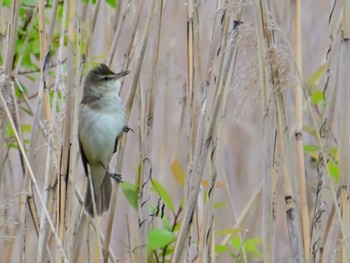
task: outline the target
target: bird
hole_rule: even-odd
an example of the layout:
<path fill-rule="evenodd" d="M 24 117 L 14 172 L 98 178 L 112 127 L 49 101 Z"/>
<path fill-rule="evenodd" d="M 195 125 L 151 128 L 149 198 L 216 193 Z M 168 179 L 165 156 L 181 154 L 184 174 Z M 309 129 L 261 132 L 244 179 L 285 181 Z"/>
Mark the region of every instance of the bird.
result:
<path fill-rule="evenodd" d="M 95 217 L 93 202 L 92 191 L 94 194 L 94 198 L 96 205 L 96 211 L 99 216 L 108 210 L 110 205 L 112 189 L 111 177 L 118 182 L 122 182 L 121 175 L 109 172 L 108 166 L 112 156 L 116 151 L 118 139 L 122 133 L 131 130 L 126 124 L 126 111 L 119 94 L 122 85 L 121 78 L 130 73 L 129 71 L 122 71 L 116 74 L 104 63 L 98 65 L 88 72 L 84 82 L 82 99 L 79 108 L 79 117 L 78 132 L 80 153 L 86 176 L 88 177 L 88 167 L 90 168 L 93 190 L 91 189 L 89 179 L 87 184 L 84 205 L 85 209 L 90 216 Z"/>

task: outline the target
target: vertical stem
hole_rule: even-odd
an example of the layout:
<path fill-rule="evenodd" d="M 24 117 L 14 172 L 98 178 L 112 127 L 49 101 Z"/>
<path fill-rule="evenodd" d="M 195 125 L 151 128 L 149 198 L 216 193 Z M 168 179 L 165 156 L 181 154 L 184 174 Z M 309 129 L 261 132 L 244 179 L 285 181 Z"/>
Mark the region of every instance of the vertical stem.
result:
<path fill-rule="evenodd" d="M 307 197 L 306 180 L 305 175 L 305 165 L 303 145 L 303 95 L 302 86 L 299 81 L 295 88 L 295 110 L 296 114 L 295 131 L 296 148 L 297 162 L 297 171 L 299 179 L 300 204 L 301 206 L 301 216 L 302 230 L 305 258 L 306 262 L 309 262 L 310 258 L 310 232 L 308 208 Z M 302 59 L 301 36 L 301 19 L 300 0 L 295 0 L 295 30 L 294 28 L 295 36 L 295 52 L 297 69 L 301 77 L 302 74 Z"/>
<path fill-rule="evenodd" d="M 140 126 L 144 128 L 144 136 L 141 136 L 141 143 L 143 146 L 144 152 L 142 152 L 142 160 L 141 173 L 139 185 L 140 186 L 138 196 L 138 219 L 139 225 L 138 248 L 138 262 L 142 263 L 147 262 L 148 242 L 148 234 L 151 220 L 150 219 L 150 191 L 152 171 L 152 145 L 153 125 L 154 93 L 156 86 L 158 59 L 158 54 L 157 57 L 153 62 L 154 62 L 151 73 L 152 77 L 152 83 L 146 91 L 145 102 L 145 118 L 142 118 L 147 121 Z M 146 39 L 150 37 L 149 32 L 151 25 L 152 18 L 156 15 L 156 8 L 157 0 L 154 0 L 150 9 L 145 31 L 148 33 L 143 36 L 145 37 L 144 50 L 146 47 L 148 42 Z M 141 66 L 143 62 L 143 57 L 140 62 Z M 160 53 L 157 49 L 156 54 Z"/>
<path fill-rule="evenodd" d="M 269 74 L 265 59 L 267 48 L 264 33 L 264 27 L 265 23 L 264 18 L 262 4 L 260 0 L 256 0 L 255 4 L 256 8 L 258 53 L 259 59 L 259 69 L 260 85 L 262 86 L 263 96 L 263 110 L 264 114 L 263 119 L 263 139 L 264 137 L 263 146 L 264 150 L 263 177 L 263 206 L 262 229 L 263 254 L 265 263 L 274 262 L 275 227 L 275 222 L 272 204 L 273 200 L 272 190 L 273 184 L 272 176 L 273 172 L 273 133 L 272 112 L 270 100 L 272 88 L 268 82 L 268 74 Z"/>

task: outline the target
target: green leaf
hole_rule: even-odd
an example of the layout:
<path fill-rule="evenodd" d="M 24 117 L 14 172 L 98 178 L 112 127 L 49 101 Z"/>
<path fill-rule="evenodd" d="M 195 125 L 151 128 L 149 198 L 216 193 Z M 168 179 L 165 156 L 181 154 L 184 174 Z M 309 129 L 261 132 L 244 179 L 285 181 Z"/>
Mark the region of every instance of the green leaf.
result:
<path fill-rule="evenodd" d="M 131 206 L 136 210 L 138 209 L 138 195 L 136 186 L 132 184 L 127 182 L 124 182 L 120 184 L 120 185 L 123 191 L 125 197 L 128 201 Z"/>
<path fill-rule="evenodd" d="M 26 145 L 30 145 L 30 140 L 28 139 L 24 139 L 24 144 Z"/>
<path fill-rule="evenodd" d="M 305 144 L 304 147 L 304 151 L 307 152 L 311 153 L 318 152 L 319 148 L 317 146 L 308 144 Z"/>
<path fill-rule="evenodd" d="M 37 2 L 37 0 L 24 0 L 23 3 L 24 5 L 31 6 L 36 6 Z"/>
<path fill-rule="evenodd" d="M 245 241 L 244 246 L 245 250 L 249 253 L 251 257 L 261 257 L 262 255 L 261 251 L 258 248 L 258 246 L 262 243 L 260 238 L 256 238 L 258 237 L 254 238 L 251 238 Z"/>
<path fill-rule="evenodd" d="M 172 229 L 172 226 L 169 220 L 169 219 L 164 216 L 162 219 L 164 228 L 169 231 L 173 230 Z"/>
<path fill-rule="evenodd" d="M 324 65 L 321 65 L 311 77 L 308 82 L 313 85 L 316 85 L 318 81 L 319 80 L 326 69 L 326 64 L 322 64 Z"/>
<path fill-rule="evenodd" d="M 242 230 L 238 228 L 230 228 L 228 229 L 223 229 L 218 231 L 218 234 L 221 235 L 228 235 L 228 234 L 232 235 L 236 235 Z"/>
<path fill-rule="evenodd" d="M 31 48 L 32 53 L 36 55 L 40 55 L 40 38 L 37 38 L 33 40 L 32 43 L 32 50 Z"/>
<path fill-rule="evenodd" d="M 223 202 L 217 202 L 214 204 L 214 208 L 217 209 L 225 206 L 225 203 Z"/>
<path fill-rule="evenodd" d="M 311 100 L 314 105 L 318 105 L 317 104 L 324 101 L 323 92 L 323 91 L 318 90 L 314 90 L 313 92 L 312 90 L 311 96 Z"/>
<path fill-rule="evenodd" d="M 2 2 L 4 7 L 10 7 L 11 6 L 11 2 L 13 1 L 9 0 L 3 0 Z"/>
<path fill-rule="evenodd" d="M 22 131 L 28 133 L 30 133 L 32 130 L 32 126 L 29 124 L 22 124 L 21 127 Z"/>
<path fill-rule="evenodd" d="M 161 248 L 173 242 L 176 238 L 174 234 L 174 233 L 164 229 L 153 229 L 149 231 L 148 238 L 148 250 L 151 251 Z"/>
<path fill-rule="evenodd" d="M 96 2 L 96 0 L 91 0 L 93 1 L 89 0 L 82 0 L 83 3 L 89 4 L 90 3 L 95 4 Z"/>
<path fill-rule="evenodd" d="M 337 182 L 339 182 L 340 174 L 339 166 L 333 161 L 329 161 L 328 166 L 331 177 Z"/>
<path fill-rule="evenodd" d="M 241 241 L 239 237 L 237 236 L 235 236 L 231 238 L 230 241 L 230 242 L 234 248 L 239 249 L 240 249 L 241 245 Z"/>
<path fill-rule="evenodd" d="M 109 4 L 111 7 L 116 8 L 117 6 L 117 0 L 106 0 L 107 4 Z"/>
<path fill-rule="evenodd" d="M 30 116 L 33 116 L 32 112 L 30 112 L 30 110 L 22 106 L 19 106 L 19 108 L 25 112 Z"/>
<path fill-rule="evenodd" d="M 158 193 L 165 205 L 172 211 L 174 211 L 174 205 L 171 197 L 166 190 L 159 182 L 154 179 L 152 179 L 152 190 L 157 193 Z"/>
<path fill-rule="evenodd" d="M 229 249 L 227 245 L 223 245 L 217 244 L 219 245 L 215 245 L 215 252 L 218 253 L 223 253 L 228 251 Z"/>
<path fill-rule="evenodd" d="M 172 254 L 174 250 L 174 246 L 173 245 L 169 245 L 166 250 L 164 254 L 166 255 L 164 256 L 167 256 Z"/>
<path fill-rule="evenodd" d="M 6 126 L 6 137 L 11 137 L 15 135 L 14 131 L 9 121 L 7 121 Z"/>

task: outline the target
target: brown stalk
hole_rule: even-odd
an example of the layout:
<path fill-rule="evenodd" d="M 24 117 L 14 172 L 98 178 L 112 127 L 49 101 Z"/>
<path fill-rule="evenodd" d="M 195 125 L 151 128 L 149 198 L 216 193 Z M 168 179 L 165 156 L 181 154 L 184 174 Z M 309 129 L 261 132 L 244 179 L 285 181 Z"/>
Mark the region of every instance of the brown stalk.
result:
<path fill-rule="evenodd" d="M 266 87 L 270 86 L 270 90 L 277 89 L 274 94 L 275 98 L 277 121 L 277 129 L 279 141 L 281 149 L 280 151 L 282 163 L 282 171 L 284 182 L 283 186 L 286 205 L 286 212 L 289 238 L 292 257 L 293 262 L 304 262 L 303 240 L 301 236 L 300 215 L 298 208 L 298 192 L 297 192 L 295 179 L 292 173 L 291 155 L 288 134 L 289 129 L 285 109 L 283 96 L 281 88 L 281 79 L 278 68 L 277 59 L 275 52 L 275 45 L 271 28 L 271 22 L 268 15 L 264 14 L 268 10 L 266 2 L 263 0 L 261 1 L 256 1 L 257 13 L 261 19 L 258 28 L 262 39 L 259 43 L 265 47 L 264 41 L 267 41 L 267 48 L 264 48 L 265 50 L 270 49 L 271 56 L 269 56 L 270 62 L 265 65 L 260 64 L 268 75 L 265 75 L 265 79 Z M 265 225 L 271 226 L 273 222 L 273 218 L 269 216 L 270 218 Z M 269 250 L 266 257 L 273 255 L 271 249 L 274 249 L 270 246 Z M 271 73 L 271 84 L 267 83 L 268 78 Z M 272 209 L 272 197 L 269 197 L 269 203 Z M 267 55 L 267 53 L 261 53 L 262 58 Z M 272 260 L 267 258 L 266 260 Z"/>
<path fill-rule="evenodd" d="M 1 102 L 4 106 L 5 112 L 9 120 L 10 124 L 14 131 L 15 136 L 19 147 L 23 155 L 25 164 L 26 164 L 28 173 L 31 178 L 31 180 L 40 202 L 43 207 L 42 208 L 44 212 L 52 232 L 53 232 L 55 239 L 56 240 L 58 249 L 62 252 L 66 263 L 67 262 L 68 262 L 67 258 L 63 249 L 63 247 L 56 232 L 55 233 L 55 228 L 44 202 L 44 200 L 42 196 L 33 172 L 24 148 L 14 124 L 13 120 L 11 116 L 10 112 L 2 95 L 2 93 L 0 93 L 0 100 Z"/>
<path fill-rule="evenodd" d="M 331 175 L 329 168 L 328 162 L 323 162 L 326 175 L 329 180 L 330 191 L 333 203 L 333 206 L 335 210 L 335 214 L 337 218 L 338 225 L 342 236 L 346 236 L 346 230 L 343 223 L 342 219 L 341 210 L 338 203 L 338 195 L 336 191 L 335 184 Z M 324 150 L 325 148 L 322 142 L 321 136 L 317 128 L 318 128 L 314 111 L 309 100 L 307 100 L 307 105 L 310 113 L 314 128 L 317 141 L 320 151 L 321 158 L 324 160 L 328 160 L 326 154 Z M 349 258 L 350 253 L 349 248 L 349 241 L 346 239 L 341 241 L 344 243 L 343 247 L 348 258 Z M 323 245 L 326 241 L 322 241 Z"/>
<path fill-rule="evenodd" d="M 273 162 L 272 158 L 273 154 L 273 137 L 274 131 L 272 119 L 272 111 L 273 107 L 271 103 L 271 96 L 273 88 L 268 80 L 269 76 L 269 68 L 267 67 L 265 58 L 267 51 L 265 36 L 265 18 L 263 11 L 262 2 L 259 0 L 255 0 L 256 12 L 257 38 L 258 48 L 259 66 L 260 84 L 262 88 L 263 96 L 263 135 L 264 140 L 263 143 L 264 154 L 263 171 L 263 195 L 262 236 L 263 252 L 264 262 L 274 262 L 275 221 L 272 208 L 273 202 L 272 189 L 273 185 L 272 180 Z"/>
<path fill-rule="evenodd" d="M 13 65 L 14 59 L 14 54 L 15 42 L 17 38 L 17 29 L 20 5 L 20 1 L 13 1 L 11 9 L 12 10 L 11 19 L 9 26 L 7 41 L 7 47 L 5 61 L 5 73 L 8 77 L 12 72 Z M 23 135 L 21 131 L 21 123 L 19 115 L 18 102 L 17 104 L 14 88 L 14 84 L 13 77 L 10 78 L 13 79 L 9 82 L 9 85 L 0 89 L 0 92 L 4 95 L 11 105 L 10 109 L 13 117 L 13 121 L 21 141 L 24 142 Z M 21 195 L 20 218 L 20 241 L 21 255 L 20 257 L 23 262 L 25 255 L 25 245 L 26 221 L 25 217 L 26 203 L 27 198 L 26 194 Z M 18 151 L 22 170 L 24 176 L 25 174 L 25 166 L 22 152 Z M 3 27 L 3 20 L 1 20 L 0 31 L 0 39 L 4 35 L 1 35 Z M 35 224 L 35 211 L 31 205 L 33 218 Z M 2 164 L 4 161 L 4 157 L 0 153 L 0 163 Z M 6 117 L 5 117 L 3 123 L 6 123 Z M 2 134 L 1 136 L 3 139 L 4 137 Z M 0 44 L 3 42 L 0 40 Z M 4 131 L 7 129 L 1 129 Z"/>
<path fill-rule="evenodd" d="M 350 63 L 349 59 L 350 53 L 350 30 L 346 36 L 347 30 L 345 27 L 346 25 L 350 26 L 347 21 L 343 26 L 343 36 L 339 60 L 339 90 L 338 88 L 339 93 L 338 97 L 339 101 L 339 142 L 338 146 L 339 156 L 340 180 L 339 184 L 340 190 L 340 203 L 343 226 L 345 232 L 341 234 L 341 239 L 345 240 L 349 233 L 349 196 L 348 189 L 350 178 L 350 158 L 349 153 L 350 149 L 349 140 L 350 121 L 349 123 L 350 113 L 350 104 L 349 106 L 350 90 L 349 88 L 350 84 Z M 342 245 L 342 262 L 349 262 L 349 255 Z M 343 9 L 346 13 L 346 8 Z M 345 13 L 344 18 L 347 16 Z"/>
<path fill-rule="evenodd" d="M 308 204 L 307 195 L 305 169 L 304 147 L 303 140 L 303 93 L 302 86 L 299 81 L 295 88 L 295 113 L 296 111 L 295 120 L 295 136 L 297 163 L 297 170 L 299 181 L 300 204 L 301 206 L 301 220 L 303 240 L 304 249 L 305 257 L 305 262 L 310 262 L 310 225 Z M 295 30 L 294 28 L 295 35 L 295 49 L 296 63 L 297 69 L 300 76 L 302 73 L 302 61 L 301 38 L 301 13 L 300 0 L 295 0 Z"/>
<path fill-rule="evenodd" d="M 109 50 L 107 61 L 106 65 L 110 66 L 112 63 L 115 53 L 120 37 L 121 32 L 124 27 L 124 25 L 127 14 L 129 14 L 129 12 L 131 4 L 131 0 L 128 0 L 125 11 L 123 13 L 121 20 L 118 24 L 118 26 L 113 38 L 111 46 Z M 122 1 L 119 1 L 118 4 L 118 9 L 121 9 Z"/>
<path fill-rule="evenodd" d="M 147 123 L 140 123 L 145 129 L 140 133 L 145 133 L 143 137 L 145 141 L 141 140 L 141 145 L 144 145 L 144 152 L 142 152 L 142 159 L 141 174 L 139 184 L 140 187 L 138 195 L 138 220 L 139 224 L 138 247 L 138 257 L 137 261 L 141 263 L 147 261 L 147 254 L 148 232 L 151 220 L 149 212 L 150 206 L 150 191 L 152 171 L 152 162 L 151 158 L 152 150 L 153 120 L 154 98 L 157 78 L 158 56 L 153 60 L 153 72 L 151 72 L 152 78 L 150 88 L 146 90 L 145 113 L 145 118 L 142 118 L 141 122 L 146 118 Z M 151 23 L 156 13 L 156 8 L 157 0 L 153 0 L 149 12 L 143 37 L 142 48 L 141 48 L 137 70 L 138 75 L 134 80 L 138 81 L 132 85 L 139 86 L 139 82 L 140 74 L 144 60 L 146 50 L 150 36 Z M 156 54 L 160 54 L 158 48 Z"/>
<path fill-rule="evenodd" d="M 73 120 L 69 130 L 70 136 L 69 140 L 72 144 L 70 149 L 69 160 L 69 172 L 68 170 L 69 186 L 67 194 L 68 201 L 70 201 L 68 205 L 71 211 L 70 214 L 71 217 L 68 223 L 68 229 L 69 235 L 67 241 L 66 249 L 71 260 L 75 260 L 78 250 L 82 246 L 76 246 L 75 242 L 79 241 L 79 236 L 81 232 L 76 233 L 76 225 L 80 220 L 82 218 L 79 218 L 80 210 L 76 208 L 75 203 L 75 193 L 77 186 L 77 173 L 78 169 L 77 166 L 79 158 L 78 139 L 78 121 L 80 96 L 79 95 L 80 80 L 82 75 L 84 64 L 82 62 L 81 43 L 82 39 L 80 19 L 74 19 L 76 22 L 77 33 L 76 31 L 77 39 L 77 45 L 75 53 L 76 55 L 76 65 L 75 76 L 72 91 L 72 118 Z M 83 223 L 80 224 L 84 225 Z"/>
<path fill-rule="evenodd" d="M 220 79 L 217 83 L 217 88 L 214 101 L 210 119 L 207 128 L 203 145 L 198 164 L 194 169 L 194 176 L 192 180 L 193 184 L 184 210 L 184 215 L 172 258 L 171 262 L 179 262 L 181 259 L 187 235 L 189 231 L 191 223 L 191 218 L 192 218 L 200 189 L 200 185 L 203 177 L 203 173 L 210 146 L 213 142 L 213 136 L 217 126 L 218 119 L 218 114 L 220 110 L 222 102 L 222 98 L 225 93 L 227 77 L 229 70 L 229 66 L 232 61 L 232 51 L 230 46 L 228 54 L 231 54 L 224 57 L 227 58 L 224 60 L 222 70 L 220 70 L 221 75 Z"/>
<path fill-rule="evenodd" d="M 47 155 L 45 167 L 44 184 L 44 189 L 43 198 L 46 206 L 48 203 L 50 194 L 50 182 L 55 180 L 53 179 L 59 175 L 55 173 L 59 170 L 56 166 L 58 163 L 58 154 L 56 149 L 60 147 L 60 142 L 58 142 L 57 137 L 60 138 L 60 131 L 54 130 L 54 128 L 58 123 L 56 110 L 58 103 L 58 91 L 63 89 L 63 85 L 61 76 L 63 72 L 62 66 L 59 62 L 56 72 L 56 75 L 52 105 L 52 116 L 48 115 L 46 119 L 48 123 L 47 127 L 48 129 L 48 133 L 46 138 L 48 147 L 47 148 Z M 37 256 L 37 261 L 40 262 L 46 257 L 43 250 L 46 244 L 48 229 L 47 229 L 45 212 L 42 209 L 40 220 L 40 226 L 38 247 Z M 45 56 L 41 58 L 42 62 L 43 74 L 48 64 L 47 41 L 45 31 L 45 24 L 40 26 L 40 23 L 44 23 L 44 10 L 40 11 L 40 8 L 44 8 L 43 0 L 39 5 L 39 27 L 41 29 L 41 54 L 45 54 Z M 62 19 L 60 40 L 59 41 L 58 62 L 63 61 L 64 37 L 65 36 L 66 20 L 68 5 L 67 1 L 64 1 Z M 49 114 L 50 108 L 48 97 L 48 91 L 47 87 L 44 91 L 44 95 L 46 99 L 45 113 Z M 61 255 L 66 258 L 66 255 Z"/>
<path fill-rule="evenodd" d="M 193 0 L 187 0 L 187 58 L 187 69 L 186 94 L 184 98 L 185 102 L 183 108 L 181 123 L 181 127 L 182 126 L 186 127 L 183 132 L 184 135 L 189 146 L 186 150 L 186 158 L 187 162 L 186 167 L 188 167 L 188 174 L 192 173 L 194 168 L 193 167 L 194 150 L 193 147 L 193 137 L 195 128 L 194 119 L 194 106 L 193 102 L 194 94 L 194 78 L 195 74 L 194 61 L 194 27 L 193 22 L 194 5 Z M 184 206 L 186 206 L 188 195 L 192 185 L 193 177 L 191 176 L 185 178 L 184 193 Z M 199 205 L 204 202 L 198 201 L 197 205 L 197 209 L 202 210 L 203 205 Z M 189 251 L 189 246 L 186 246 L 183 253 L 187 255 Z M 197 213 L 196 216 L 196 222 L 201 221 Z M 191 231 L 186 232 L 187 238 L 191 235 Z"/>
<path fill-rule="evenodd" d="M 119 186 L 114 186 L 112 193 L 111 202 L 111 206 L 108 219 L 106 235 L 104 243 L 104 248 L 105 258 L 108 258 L 108 250 L 111 238 L 113 228 L 115 212 L 118 194 Z M 146 44 L 143 44 L 139 59 L 135 73 L 134 80 L 128 95 L 126 106 L 126 120 L 128 120 L 130 116 L 131 110 L 137 87 L 137 84 L 140 76 L 141 64 L 141 57 L 144 56 Z M 136 34 L 138 27 L 140 15 L 144 1 L 138 1 L 135 17 L 133 24 L 133 28 L 129 45 L 126 54 L 124 62 L 123 68 L 127 69 L 131 58 Z M 116 167 L 121 171 L 125 147 L 125 143 L 126 137 L 123 135 L 118 146 L 119 153 L 118 154 Z M 144 37 L 142 41 L 146 41 Z"/>
<path fill-rule="evenodd" d="M 207 202 L 205 206 L 205 211 L 203 224 L 201 226 L 201 242 L 199 242 L 199 261 L 206 262 L 210 262 L 214 260 L 211 249 L 212 242 L 213 238 L 214 220 L 214 198 L 216 189 L 215 184 L 216 184 L 217 170 L 216 164 L 218 160 L 216 155 L 217 151 L 216 150 L 217 142 L 215 142 L 211 147 L 211 167 L 210 184 L 207 196 Z M 237 40 L 239 33 L 239 22 L 235 22 L 241 20 L 243 8 L 242 10 L 242 6 L 237 12 L 237 14 L 232 31 L 227 33 L 231 35 L 228 42 L 228 50 L 224 56 L 232 57 L 230 64 L 226 64 L 225 67 L 229 67 L 225 82 L 225 87 L 224 91 L 222 111 L 218 125 L 214 132 L 213 137 L 216 137 L 215 141 L 217 141 L 220 136 L 222 133 L 222 128 L 223 122 L 226 117 L 226 110 L 228 102 L 229 91 L 234 73 L 234 69 L 236 62 L 238 47 Z M 244 262 L 248 262 L 244 248 L 242 250 Z"/>
<path fill-rule="evenodd" d="M 77 126 L 78 119 L 74 119 L 74 108 L 77 108 L 76 102 L 76 98 L 78 94 L 74 92 L 76 89 L 74 72 L 75 74 L 73 57 L 75 57 L 74 48 L 76 6 L 75 5 L 75 1 L 69 1 L 69 12 L 68 35 L 67 66 L 67 78 L 66 85 L 68 89 L 67 94 L 65 122 L 62 123 L 63 127 L 63 136 L 64 138 L 61 150 L 60 170 L 58 183 L 57 200 L 58 201 L 57 208 L 57 216 L 58 232 L 62 243 L 66 249 L 66 251 L 70 251 L 65 244 L 65 234 L 66 230 L 71 231 L 74 226 L 73 222 L 68 222 L 69 214 L 73 220 L 75 213 L 74 215 L 72 207 L 73 201 L 73 195 L 70 195 L 71 199 L 68 198 L 67 185 L 67 177 L 73 176 L 72 181 L 75 182 L 75 178 L 76 172 L 72 173 L 72 168 L 74 165 L 70 156 L 77 156 L 77 139 L 76 141 L 77 133 L 72 133 L 72 126 Z M 61 255 L 57 252 L 56 262 L 61 262 L 62 260 Z"/>

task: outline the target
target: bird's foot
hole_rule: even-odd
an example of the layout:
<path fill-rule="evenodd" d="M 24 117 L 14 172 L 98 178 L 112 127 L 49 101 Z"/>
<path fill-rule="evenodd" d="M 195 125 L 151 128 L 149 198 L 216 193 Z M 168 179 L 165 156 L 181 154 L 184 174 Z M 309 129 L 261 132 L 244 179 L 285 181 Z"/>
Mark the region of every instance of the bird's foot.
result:
<path fill-rule="evenodd" d="M 115 180 L 115 181 L 119 183 L 124 182 L 122 180 L 122 176 L 119 174 L 114 173 L 110 173 L 110 177 Z"/>
<path fill-rule="evenodd" d="M 127 133 L 131 130 L 133 132 L 134 132 L 133 129 L 129 128 L 131 127 L 125 126 L 124 125 L 123 131 Z"/>

